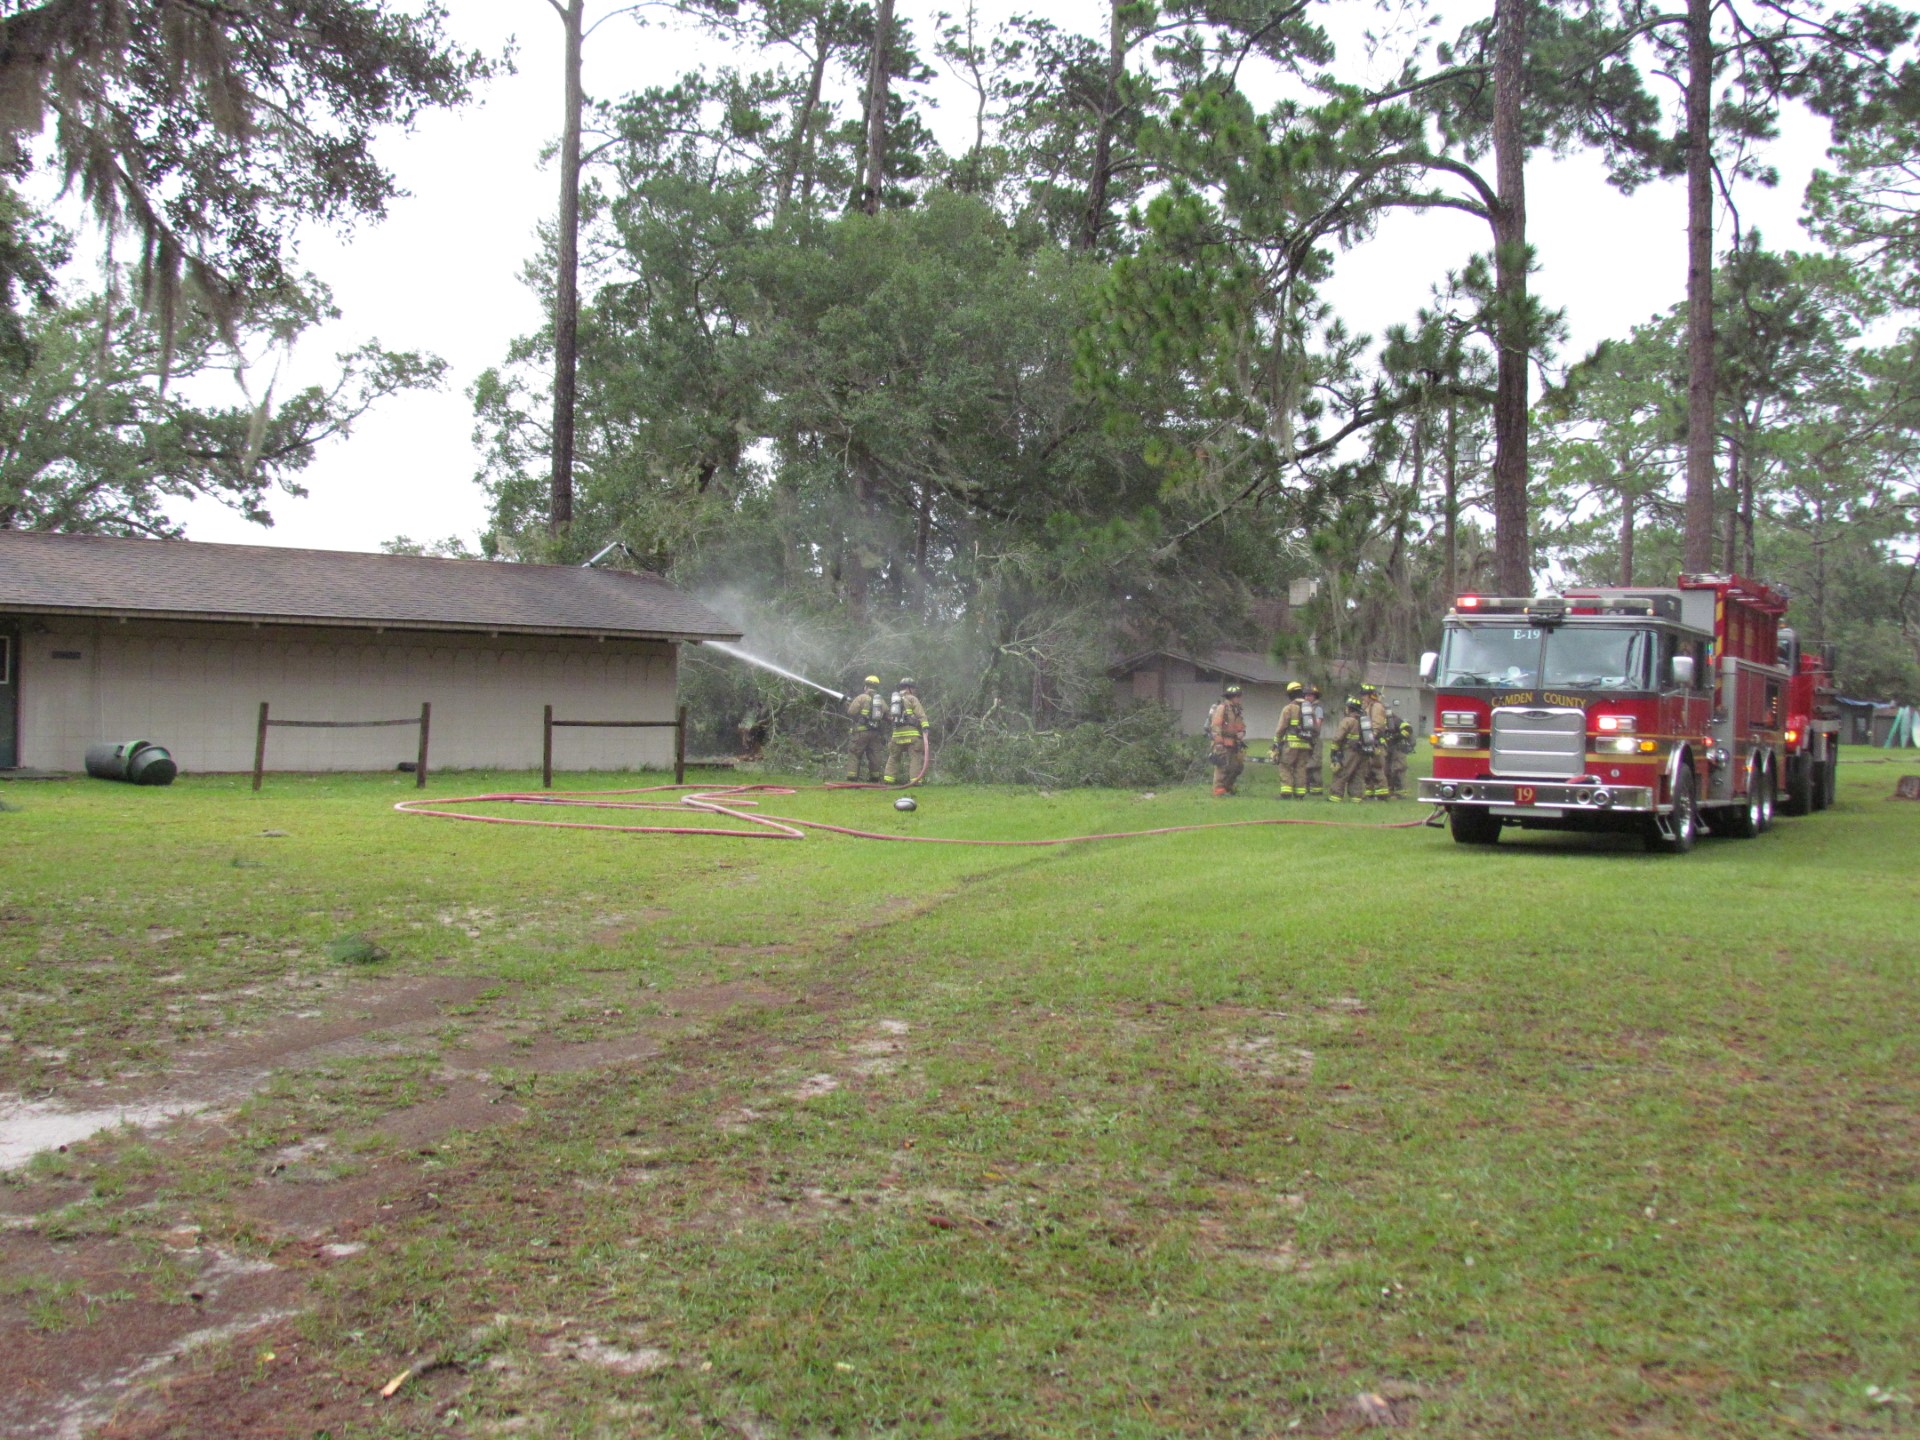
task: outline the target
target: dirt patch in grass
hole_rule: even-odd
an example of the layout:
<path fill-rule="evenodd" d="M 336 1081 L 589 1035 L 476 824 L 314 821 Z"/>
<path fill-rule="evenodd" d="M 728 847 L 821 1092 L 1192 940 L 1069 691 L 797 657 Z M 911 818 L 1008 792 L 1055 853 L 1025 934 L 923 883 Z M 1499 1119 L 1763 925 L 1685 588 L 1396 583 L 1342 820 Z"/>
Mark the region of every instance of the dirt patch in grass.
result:
<path fill-rule="evenodd" d="M 494 984 L 486 979 L 428 976 L 368 980 L 333 998 L 320 1010 L 288 1016 L 274 1025 L 219 1046 L 180 1052 L 170 1058 L 164 1073 L 87 1089 L 84 1103 L 31 1102 L 20 1096 L 0 1095 L 0 1168 L 18 1164 L 40 1149 L 62 1148 L 125 1122 L 144 1127 L 169 1118 L 231 1107 L 258 1088 L 274 1070 L 367 1053 L 377 1044 L 399 1046 L 439 1025 L 451 1008 L 470 1004 Z"/>
<path fill-rule="evenodd" d="M 351 1432 L 391 1406 L 364 1377 L 349 1381 L 303 1359 L 298 1336 L 282 1322 L 308 1307 L 307 1272 L 352 1260 L 369 1228 L 435 1209 L 472 1176 L 423 1174 L 419 1160 L 451 1134 L 476 1132 L 524 1118 L 526 1110 L 504 1079 L 609 1071 L 658 1057 L 671 1038 L 738 1010 L 792 1005 L 791 994 L 739 981 L 642 994 L 650 1014 L 603 1006 L 591 1018 L 618 1031 L 577 1042 L 492 1028 L 449 1039 L 444 1029 L 494 985 L 487 981 L 426 977 L 359 983 L 315 1014 L 298 1015 L 228 1045 L 181 1056 L 178 1068 L 144 1087 L 117 1087 L 113 1104 L 77 1116 L 200 1111 L 149 1143 L 173 1175 L 232 1164 L 227 1127 L 214 1112 L 237 1104 L 275 1074 L 299 1076 L 359 1056 L 438 1050 L 442 1062 L 429 1098 L 352 1118 L 337 1134 L 313 1133 L 263 1158 L 258 1177 L 226 1197 L 228 1221 L 275 1261 L 247 1260 L 202 1244 L 198 1229 L 167 1230 L 144 1192 L 105 1197 L 73 1180 L 20 1181 L 0 1189 L 7 1225 L 0 1232 L 0 1431 L 18 1437 L 191 1435 L 212 1437 Z M 408 1406 L 433 1412 L 466 1382 L 450 1367 L 412 1382 Z M 736 1043 L 721 1026 L 711 1038 L 726 1048 Z"/>
<path fill-rule="evenodd" d="M 128 1396 L 201 1348 L 288 1317 L 303 1304 L 304 1277 L 272 1264 L 196 1243 L 167 1251 L 157 1265 L 149 1250 L 123 1239 L 94 1239 L 51 1245 L 39 1238 L 17 1234 L 0 1237 L 0 1276 L 11 1296 L 0 1317 L 0 1431 L 12 1437 L 79 1436 L 105 1421 Z"/>

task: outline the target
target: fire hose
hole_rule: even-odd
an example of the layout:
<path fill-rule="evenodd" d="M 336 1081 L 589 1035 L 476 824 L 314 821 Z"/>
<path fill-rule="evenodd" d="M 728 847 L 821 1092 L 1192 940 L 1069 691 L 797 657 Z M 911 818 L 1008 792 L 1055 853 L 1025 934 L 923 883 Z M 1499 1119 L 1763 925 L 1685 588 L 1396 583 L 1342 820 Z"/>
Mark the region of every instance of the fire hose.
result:
<path fill-rule="evenodd" d="M 1008 840 L 941 837 L 878 832 L 797 817 L 757 813 L 761 798 L 798 795 L 804 787 L 830 790 L 888 788 L 838 784 L 810 787 L 761 784 L 710 786 L 672 784 L 632 789 L 571 792 L 497 792 L 432 801 L 417 799 L 396 803 L 396 812 L 477 823 L 579 829 L 618 833 L 711 836 L 727 838 L 801 840 L 811 830 L 876 841 L 997 848 L 1034 848 L 1225 829 L 1276 826 L 1308 826 L 1394 830 L 1420 828 L 1427 819 L 1380 824 L 1284 816 L 1189 824 L 1050 838 Z M 485 804 L 531 805 L 567 809 L 684 813 L 689 809 L 730 819 L 750 828 L 616 823 L 471 814 L 464 808 Z M 628 798 L 678 793 L 672 801 Z"/>

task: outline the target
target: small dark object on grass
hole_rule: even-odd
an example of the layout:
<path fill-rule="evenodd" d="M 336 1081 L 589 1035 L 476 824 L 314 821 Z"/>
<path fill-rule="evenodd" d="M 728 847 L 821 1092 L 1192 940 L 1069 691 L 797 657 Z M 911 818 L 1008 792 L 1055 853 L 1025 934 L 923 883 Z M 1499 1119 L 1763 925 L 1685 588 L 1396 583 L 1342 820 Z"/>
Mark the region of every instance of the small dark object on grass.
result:
<path fill-rule="evenodd" d="M 340 937 L 329 943 L 328 950 L 330 958 L 339 963 L 372 964 L 387 959 L 390 952 L 363 934 L 351 934 Z"/>
<path fill-rule="evenodd" d="M 1907 775 L 1899 778 L 1893 798 L 1907 800 L 1920 800 L 1920 776 L 1912 775 Z"/>
<path fill-rule="evenodd" d="M 894 808 L 901 812 L 911 812 L 917 809 L 917 802 L 911 796 L 902 796 L 894 801 Z"/>
<path fill-rule="evenodd" d="M 235 856 L 231 862 L 232 868 L 241 869 L 264 868 L 263 862 L 243 857 Z"/>
<path fill-rule="evenodd" d="M 283 830 L 273 829 L 270 829 L 259 832 L 263 838 L 287 838 L 290 833 Z"/>
<path fill-rule="evenodd" d="M 397 772 L 410 774 L 417 773 L 417 762 L 404 760 L 397 763 L 396 768 Z"/>

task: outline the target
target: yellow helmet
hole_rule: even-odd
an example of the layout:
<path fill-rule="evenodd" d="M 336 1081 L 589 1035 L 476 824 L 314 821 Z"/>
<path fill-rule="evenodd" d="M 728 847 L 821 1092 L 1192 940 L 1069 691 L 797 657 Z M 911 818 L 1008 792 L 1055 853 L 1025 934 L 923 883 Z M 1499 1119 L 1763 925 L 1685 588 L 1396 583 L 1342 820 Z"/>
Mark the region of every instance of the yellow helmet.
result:
<path fill-rule="evenodd" d="M 877 675 L 869 675 L 864 678 L 863 683 L 869 685 L 876 686 L 882 683 Z"/>
<path fill-rule="evenodd" d="M 1289 696 L 1302 694 L 1305 689 L 1301 681 L 1289 681 L 1286 687 L 1286 692 Z"/>

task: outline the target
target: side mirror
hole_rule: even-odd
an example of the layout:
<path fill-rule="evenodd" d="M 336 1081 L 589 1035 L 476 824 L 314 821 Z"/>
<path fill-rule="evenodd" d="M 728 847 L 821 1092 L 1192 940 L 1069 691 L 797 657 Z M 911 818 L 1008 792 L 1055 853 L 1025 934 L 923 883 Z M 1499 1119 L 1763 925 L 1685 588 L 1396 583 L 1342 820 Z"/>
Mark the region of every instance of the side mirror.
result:
<path fill-rule="evenodd" d="M 1437 668 L 1438 653 L 1429 651 L 1422 654 L 1419 663 L 1419 679 L 1426 684 L 1431 684 Z"/>
<path fill-rule="evenodd" d="M 1672 669 L 1672 683 L 1679 688 L 1693 688 L 1696 682 L 1694 657 L 1682 655 L 1674 657 L 1671 663 Z"/>

